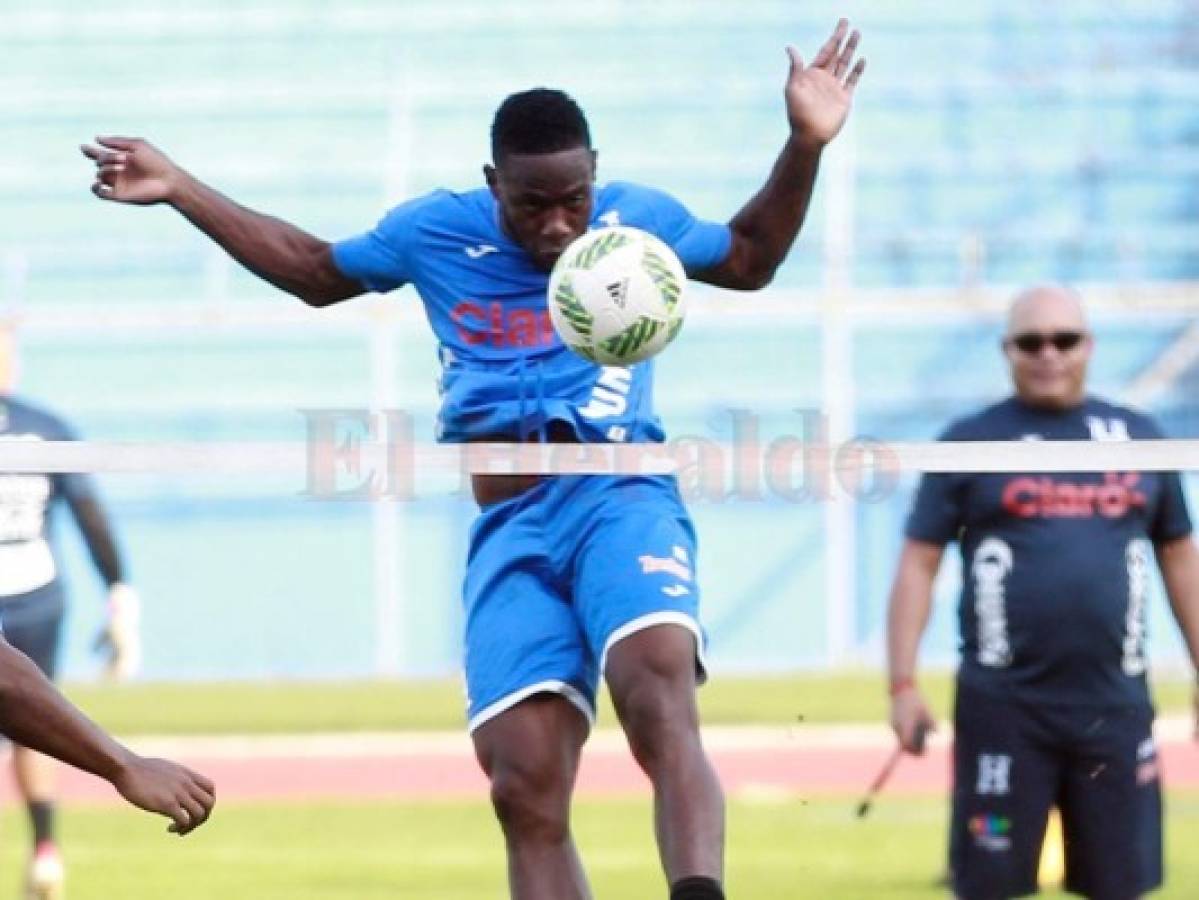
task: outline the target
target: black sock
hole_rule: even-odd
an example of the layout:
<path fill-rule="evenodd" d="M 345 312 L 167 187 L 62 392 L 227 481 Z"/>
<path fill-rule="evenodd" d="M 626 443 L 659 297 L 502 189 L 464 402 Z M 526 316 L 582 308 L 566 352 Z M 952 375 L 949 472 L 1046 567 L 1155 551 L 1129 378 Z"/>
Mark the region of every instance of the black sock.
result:
<path fill-rule="evenodd" d="M 697 876 L 680 879 L 671 886 L 670 900 L 725 900 L 725 896 L 720 884 L 717 880 L 706 877 Z"/>
<path fill-rule="evenodd" d="M 29 801 L 28 810 L 33 829 L 35 845 L 47 841 L 54 841 L 54 821 L 55 805 L 48 801 Z"/>

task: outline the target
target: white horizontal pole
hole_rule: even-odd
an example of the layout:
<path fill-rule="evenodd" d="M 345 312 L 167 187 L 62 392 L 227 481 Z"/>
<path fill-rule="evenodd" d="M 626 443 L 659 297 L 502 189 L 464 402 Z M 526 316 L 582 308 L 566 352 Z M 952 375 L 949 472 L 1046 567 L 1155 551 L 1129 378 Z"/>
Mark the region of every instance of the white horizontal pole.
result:
<path fill-rule="evenodd" d="M 62 472 L 274 475 L 319 474 L 321 467 L 365 472 L 389 470 L 412 474 L 654 474 L 683 472 L 701 465 L 749 465 L 798 460 L 809 467 L 838 472 L 1087 472 L 1199 470 L 1199 440 L 948 442 L 882 442 L 856 439 L 837 446 L 791 443 L 786 446 L 764 443 L 738 445 L 692 437 L 659 444 L 522 444 L 488 443 L 441 445 L 428 443 L 367 441 L 355 444 L 326 442 L 137 442 L 0 440 L 0 473 L 58 473 Z"/>

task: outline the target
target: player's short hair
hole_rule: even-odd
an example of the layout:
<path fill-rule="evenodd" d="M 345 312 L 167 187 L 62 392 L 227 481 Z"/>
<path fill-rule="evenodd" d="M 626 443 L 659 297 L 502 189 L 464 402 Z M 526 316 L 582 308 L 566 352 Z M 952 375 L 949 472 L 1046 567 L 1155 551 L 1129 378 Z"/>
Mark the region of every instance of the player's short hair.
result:
<path fill-rule="evenodd" d="M 535 88 L 508 96 L 496 111 L 491 130 L 491 148 L 493 161 L 499 164 L 505 156 L 512 154 L 542 154 L 578 148 L 591 148 L 591 138 L 585 115 L 577 103 L 563 91 L 545 88 Z"/>

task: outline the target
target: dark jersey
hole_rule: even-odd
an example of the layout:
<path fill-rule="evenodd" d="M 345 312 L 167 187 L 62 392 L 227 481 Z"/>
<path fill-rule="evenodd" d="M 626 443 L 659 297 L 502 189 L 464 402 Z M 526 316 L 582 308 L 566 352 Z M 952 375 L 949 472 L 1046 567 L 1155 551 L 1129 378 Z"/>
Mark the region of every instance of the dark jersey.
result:
<path fill-rule="evenodd" d="M 963 565 L 959 619 L 962 657 L 959 677 L 965 683 L 1039 702 L 1106 706 L 1147 703 L 1146 604 L 1155 545 L 1189 535 L 1191 527 L 1178 473 L 1107 472 L 1103 473 L 929 473 L 922 479 L 905 532 L 909 538 L 939 545 L 959 541 Z M 1093 398 L 1066 412 L 1039 410 L 1012 398 L 952 424 L 940 439 L 950 441 L 1031 440 L 1120 440 L 1161 438 L 1160 429 L 1145 415 Z"/>
<path fill-rule="evenodd" d="M 60 501 L 66 501 L 78 520 L 90 549 L 105 579 L 110 582 L 119 580 L 119 566 L 95 499 L 90 478 L 81 474 L 0 473 L 0 599 L 25 594 L 51 583 L 58 577 L 58 566 L 52 543 L 52 516 Z M 11 397 L 0 395 L 0 441 L 75 440 L 75 435 L 65 423 L 51 413 Z"/>

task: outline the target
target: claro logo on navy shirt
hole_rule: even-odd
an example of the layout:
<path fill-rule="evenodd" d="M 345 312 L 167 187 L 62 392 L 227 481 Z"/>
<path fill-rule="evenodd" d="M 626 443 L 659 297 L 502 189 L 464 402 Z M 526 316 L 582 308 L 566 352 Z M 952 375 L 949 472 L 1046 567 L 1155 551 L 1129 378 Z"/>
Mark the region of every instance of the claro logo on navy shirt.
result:
<path fill-rule="evenodd" d="M 1145 509 L 1148 497 L 1136 488 L 1140 481 L 1140 474 L 1107 472 L 1101 484 L 1076 482 L 1044 476 L 1023 476 L 1011 479 L 1006 483 L 1002 495 L 1002 507 L 1014 516 L 1024 518 L 1120 518 L 1134 509 Z"/>

